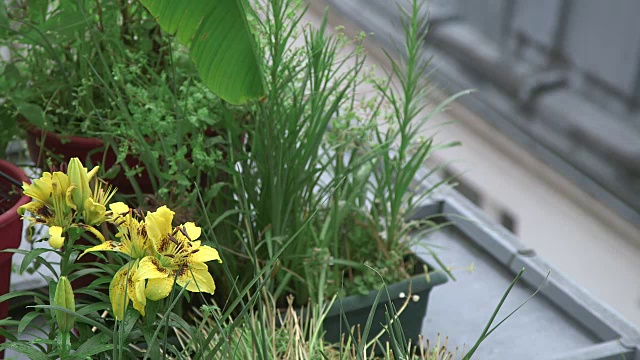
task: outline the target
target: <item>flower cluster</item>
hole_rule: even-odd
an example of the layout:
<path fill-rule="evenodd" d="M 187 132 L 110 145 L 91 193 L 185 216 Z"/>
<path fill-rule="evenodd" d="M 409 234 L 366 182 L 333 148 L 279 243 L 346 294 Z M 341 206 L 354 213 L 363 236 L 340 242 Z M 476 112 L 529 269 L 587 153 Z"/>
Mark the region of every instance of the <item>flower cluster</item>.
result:
<path fill-rule="evenodd" d="M 89 231 L 101 240 L 104 240 L 102 234 L 94 227 L 107 220 L 108 214 L 105 207 L 114 194 L 116 190 L 96 179 L 92 190 L 90 184 L 98 170 L 98 165 L 90 171 L 84 167 L 78 158 L 72 158 L 68 164 L 66 173 L 61 171 L 44 172 L 40 178 L 34 180 L 32 184 L 23 183 L 23 192 L 32 198 L 31 202 L 20 207 L 17 212 L 29 221 L 31 226 L 37 223 L 44 224 L 49 227 L 49 242 L 52 247 L 57 249 L 62 247 L 64 243 L 64 234 L 69 228 L 79 227 Z M 31 215 L 26 215 L 27 211 Z"/>
<path fill-rule="evenodd" d="M 147 299 L 152 300 L 159 300 L 168 296 L 175 282 L 189 291 L 214 293 L 215 283 L 205 263 L 214 260 L 221 262 L 218 252 L 214 249 L 201 243 L 198 239 L 201 234 L 201 229 L 191 222 L 172 228 L 174 212 L 165 206 L 160 207 L 154 212 L 148 212 L 145 218 L 141 220 L 134 216 L 133 211 L 123 203 L 115 203 L 110 205 L 118 231 L 116 236 L 121 241 L 106 241 L 85 251 L 85 253 L 96 251 L 111 251 L 120 252 L 131 260 L 117 271 L 110 285 L 110 299 L 116 320 L 122 319 L 130 300 L 133 304 L 133 307 L 143 315 Z"/>
<path fill-rule="evenodd" d="M 111 251 L 121 253 L 129 261 L 117 271 L 110 284 L 109 294 L 114 316 L 118 320 L 122 320 L 128 304 L 132 302 L 134 308 L 144 315 L 147 300 L 160 300 L 170 295 L 174 282 L 192 292 L 214 293 L 215 284 L 205 262 L 216 260 L 221 263 L 218 251 L 198 241 L 202 230 L 191 221 L 176 227 L 172 226 L 174 212 L 164 205 L 153 212 L 148 212 L 146 217 L 138 216 L 126 204 L 119 202 L 108 204 L 116 191 L 95 177 L 98 167 L 88 171 L 76 157 L 69 162 L 67 171 L 44 172 L 41 178 L 34 180 L 32 184 L 23 184 L 24 193 L 32 198 L 31 202 L 19 208 L 18 212 L 33 225 L 38 223 L 49 226 L 49 244 L 59 250 L 64 244 L 64 233 L 71 228 L 80 228 L 95 235 L 102 243 L 84 251 L 83 255 L 88 252 Z M 116 240 L 106 240 L 96 227 L 105 222 L 113 224 L 117 228 Z M 94 189 L 89 185 L 94 177 Z"/>

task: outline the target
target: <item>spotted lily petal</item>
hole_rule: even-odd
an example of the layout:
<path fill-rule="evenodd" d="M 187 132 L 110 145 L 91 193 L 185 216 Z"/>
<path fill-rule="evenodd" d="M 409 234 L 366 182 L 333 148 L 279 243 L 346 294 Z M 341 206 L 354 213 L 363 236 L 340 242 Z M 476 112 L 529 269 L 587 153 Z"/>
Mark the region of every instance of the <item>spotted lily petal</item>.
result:
<path fill-rule="evenodd" d="M 114 217 L 117 216 L 123 216 L 128 214 L 130 209 L 129 206 L 122 202 L 117 202 L 109 205 L 109 208 L 112 212 Z"/>
<path fill-rule="evenodd" d="M 87 252 L 106 251 L 123 252 L 122 249 L 122 244 L 118 242 L 112 241 L 105 241 L 105 242 L 87 249 L 80 255 L 80 257 L 84 256 Z"/>
<path fill-rule="evenodd" d="M 127 277 L 130 263 L 124 266 L 116 272 L 110 284 L 109 291 L 109 295 L 114 315 L 117 320 L 122 320 L 130 299 L 128 292 L 126 291 Z"/>
<path fill-rule="evenodd" d="M 33 219 L 37 222 L 41 222 L 45 223 L 47 219 L 53 219 L 54 215 L 46 205 L 45 203 L 38 201 L 32 201 L 28 203 L 19 207 L 17 212 L 24 217 L 26 210 L 36 217 L 29 217 L 29 219 Z"/>
<path fill-rule="evenodd" d="M 141 315 L 145 315 L 146 298 L 145 293 L 145 285 L 144 281 L 136 281 L 136 276 L 137 270 L 132 268 L 127 279 L 128 282 L 127 287 L 128 294 L 132 301 L 134 307 Z"/>
<path fill-rule="evenodd" d="M 140 281 L 135 281 L 137 268 L 139 261 L 131 261 L 119 269 L 110 283 L 109 294 L 111 304 L 116 320 L 122 320 L 127 307 L 130 301 L 132 301 L 134 308 L 140 312 L 144 317 L 145 313 L 146 299 L 144 295 L 144 282 Z"/>
<path fill-rule="evenodd" d="M 81 228 L 84 230 L 89 232 L 97 238 L 102 242 L 106 241 L 105 240 L 104 236 L 98 230 L 92 226 L 91 226 L 84 224 L 78 224 L 74 226 L 76 226 Z"/>
<path fill-rule="evenodd" d="M 168 245 L 169 240 L 168 238 L 173 229 L 172 224 L 173 217 L 175 213 L 165 206 L 162 206 L 154 212 L 148 212 L 145 220 L 147 232 L 149 237 L 152 241 L 157 251 L 162 252 Z"/>
<path fill-rule="evenodd" d="M 201 233 L 201 228 L 195 225 L 196 224 L 192 222 L 188 222 L 184 224 L 179 227 L 186 233 L 190 241 L 194 241 L 198 239 L 200 237 Z"/>
<path fill-rule="evenodd" d="M 154 257 L 148 256 L 140 261 L 136 275 L 136 280 L 141 280 L 161 278 L 165 278 L 171 274 L 171 270 L 164 268 L 158 259 Z"/>

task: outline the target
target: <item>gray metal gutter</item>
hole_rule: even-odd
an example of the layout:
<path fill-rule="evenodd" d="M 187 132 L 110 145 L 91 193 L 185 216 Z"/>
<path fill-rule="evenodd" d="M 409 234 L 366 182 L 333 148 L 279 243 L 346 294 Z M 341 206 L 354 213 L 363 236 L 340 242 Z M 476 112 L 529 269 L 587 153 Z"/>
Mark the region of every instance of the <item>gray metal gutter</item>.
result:
<path fill-rule="evenodd" d="M 478 268 L 477 273 L 448 284 L 441 289 L 434 289 L 431 302 L 441 301 L 443 305 L 431 304 L 424 326 L 445 333 L 451 341 L 463 337 L 468 349 L 480 332 L 479 324 L 484 324 L 490 315 L 487 311 L 469 312 L 467 306 L 477 306 L 477 302 L 490 301 L 494 307 L 500 298 L 496 294 L 506 289 L 510 280 L 524 267 L 525 271 L 518 285 L 525 290 L 513 295 L 512 307 L 516 306 L 543 283 L 550 271 L 550 276 L 538 295 L 520 310 L 499 329 L 482 346 L 478 358 L 506 359 L 517 358 L 521 359 L 594 360 L 617 359 L 640 360 L 640 333 L 637 328 L 612 309 L 588 293 L 581 287 L 560 272 L 520 241 L 511 233 L 488 218 L 483 211 L 453 189 L 443 188 L 414 214 L 413 219 L 427 218 L 451 225 L 444 229 L 424 238 L 420 243 L 432 246 L 431 242 L 435 237 L 436 252 L 443 254 L 445 263 L 459 264 L 472 260 Z M 432 187 L 438 180 L 427 180 L 417 186 L 424 190 Z M 542 356 L 534 352 L 547 347 L 554 347 Z M 550 336 L 539 335 L 540 328 L 549 329 Z M 507 274 L 493 278 L 491 272 Z M 419 254 L 428 257 L 427 253 L 417 250 Z M 445 290 L 455 285 L 457 289 Z M 552 358 L 547 353 L 555 353 Z"/>

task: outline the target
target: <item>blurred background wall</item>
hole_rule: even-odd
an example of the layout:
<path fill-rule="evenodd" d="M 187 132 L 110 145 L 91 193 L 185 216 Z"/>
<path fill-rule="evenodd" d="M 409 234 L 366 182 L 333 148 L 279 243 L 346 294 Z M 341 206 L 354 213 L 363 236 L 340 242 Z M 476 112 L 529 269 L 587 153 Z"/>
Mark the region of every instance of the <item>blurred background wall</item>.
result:
<path fill-rule="evenodd" d="M 430 23 L 425 45 L 437 71 L 432 80 L 442 91 L 443 97 L 465 89 L 477 89 L 475 93 L 463 97 L 446 113 L 436 119 L 432 128 L 438 142 L 460 140 L 464 145 L 439 152 L 430 165 L 448 164 L 443 175 L 457 175 L 460 191 L 564 273 L 633 322 L 640 326 L 640 128 L 640 0 L 433 0 L 428 3 Z M 396 2 L 387 0 L 317 0 L 310 3 L 312 13 L 320 17 L 325 6 L 329 7 L 332 25 L 345 25 L 352 34 L 363 30 L 370 34 L 367 47 L 374 62 L 383 66 L 387 63 L 378 48 L 382 46 L 393 53 L 395 43 L 402 44 L 401 13 Z M 398 5 L 406 7 L 410 1 L 400 0 Z"/>

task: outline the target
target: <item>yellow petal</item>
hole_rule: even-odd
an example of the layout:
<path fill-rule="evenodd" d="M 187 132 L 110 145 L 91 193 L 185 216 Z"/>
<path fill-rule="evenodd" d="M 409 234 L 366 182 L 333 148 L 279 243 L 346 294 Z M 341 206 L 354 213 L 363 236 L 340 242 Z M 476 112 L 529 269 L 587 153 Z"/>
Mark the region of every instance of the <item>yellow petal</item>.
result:
<path fill-rule="evenodd" d="M 190 262 L 189 265 L 192 269 L 208 269 L 208 268 L 207 264 L 200 262 Z"/>
<path fill-rule="evenodd" d="M 112 307 L 116 320 L 122 320 L 130 299 L 127 291 L 125 291 L 127 284 L 127 276 L 130 266 L 134 264 L 132 261 L 118 270 L 110 284 L 109 291 L 109 295 Z"/>
<path fill-rule="evenodd" d="M 29 212 L 37 218 L 42 219 L 46 222 L 48 219 L 53 219 L 54 215 L 47 207 L 45 203 L 38 201 L 32 201 L 28 203 L 19 207 L 18 212 L 20 215 L 24 215 L 25 211 Z"/>
<path fill-rule="evenodd" d="M 174 276 L 158 279 L 149 279 L 146 286 L 145 293 L 146 297 L 151 300 L 155 301 L 168 297 L 173 287 Z"/>
<path fill-rule="evenodd" d="M 220 258 L 219 254 L 217 250 L 208 246 L 204 245 L 199 247 L 192 252 L 189 256 L 189 263 L 199 262 L 202 263 L 215 260 L 221 263 L 222 262 Z"/>
<path fill-rule="evenodd" d="M 92 247 L 84 251 L 82 255 L 80 257 L 85 255 L 85 254 L 89 252 L 102 251 L 122 251 L 122 244 L 118 242 L 112 241 L 106 241 L 98 245 Z"/>
<path fill-rule="evenodd" d="M 187 269 L 180 274 L 177 279 L 177 283 L 181 286 L 186 286 L 187 291 L 196 292 L 205 292 L 213 294 L 215 290 L 215 284 L 213 279 L 211 275 L 208 270 L 200 269 Z"/>
<path fill-rule="evenodd" d="M 64 238 L 62 235 L 63 230 L 62 227 L 58 226 L 51 226 L 49 229 L 49 243 L 52 248 L 58 249 L 62 247 L 64 243 Z"/>
<path fill-rule="evenodd" d="M 113 213 L 115 217 L 116 214 L 120 216 L 125 215 L 129 212 L 129 206 L 122 202 L 117 202 L 109 205 L 109 208 Z"/>
<path fill-rule="evenodd" d="M 48 203 L 53 193 L 52 181 L 52 175 L 48 172 L 44 172 L 39 179 L 34 179 L 31 184 L 23 183 L 22 187 L 24 194 L 32 198 L 43 202 Z"/>
<path fill-rule="evenodd" d="M 101 242 L 105 242 L 105 239 L 103 235 L 97 229 L 92 226 L 91 226 L 84 224 L 77 224 L 76 226 L 81 228 L 89 232 L 98 238 Z"/>
<path fill-rule="evenodd" d="M 73 202 L 81 212 L 83 211 L 85 202 L 91 195 L 91 191 L 87 174 L 87 170 L 78 158 L 74 157 L 68 162 L 67 172 L 70 184 L 74 186 L 72 193 Z"/>
<path fill-rule="evenodd" d="M 163 278 L 170 276 L 172 272 L 168 269 L 162 267 L 159 260 L 151 256 L 147 256 L 140 261 L 136 275 L 136 280 L 154 279 Z"/>
<path fill-rule="evenodd" d="M 74 185 L 72 185 L 68 187 L 65 195 L 65 201 L 67 205 L 68 206 L 73 209 L 77 211 L 78 209 L 77 205 L 74 203 L 72 195 L 73 194 L 73 190 L 77 187 Z"/>
<path fill-rule="evenodd" d="M 95 175 L 98 171 L 99 170 L 99 166 L 94 166 L 94 168 L 90 171 L 87 174 L 88 181 L 89 180 L 91 180 Z"/>
<path fill-rule="evenodd" d="M 187 233 L 189 240 L 193 241 L 198 239 L 200 237 L 201 233 L 201 228 L 195 225 L 196 224 L 192 222 L 188 222 L 182 225 L 181 224 L 181 228 Z"/>
<path fill-rule="evenodd" d="M 105 214 L 106 210 L 105 206 L 101 204 L 96 202 L 91 198 L 86 198 L 84 206 L 84 211 L 83 215 L 85 223 L 89 225 L 98 225 L 106 220 Z"/>
<path fill-rule="evenodd" d="M 166 242 L 166 238 L 172 231 L 172 221 L 175 213 L 165 206 L 162 206 L 154 212 L 148 212 L 145 220 L 147 232 L 149 237 L 153 242 L 157 250 L 160 251 L 164 246 L 163 242 Z"/>
<path fill-rule="evenodd" d="M 134 308 L 139 311 L 141 315 L 145 315 L 146 298 L 145 293 L 145 280 L 140 280 L 136 281 L 137 270 L 131 269 L 127 280 L 128 280 L 127 288 L 128 296 L 131 298 Z"/>
<path fill-rule="evenodd" d="M 52 175 L 52 179 L 53 195 L 51 195 L 55 197 L 62 198 L 65 196 L 68 189 L 71 185 L 70 181 L 68 176 L 62 172 L 54 172 Z"/>

